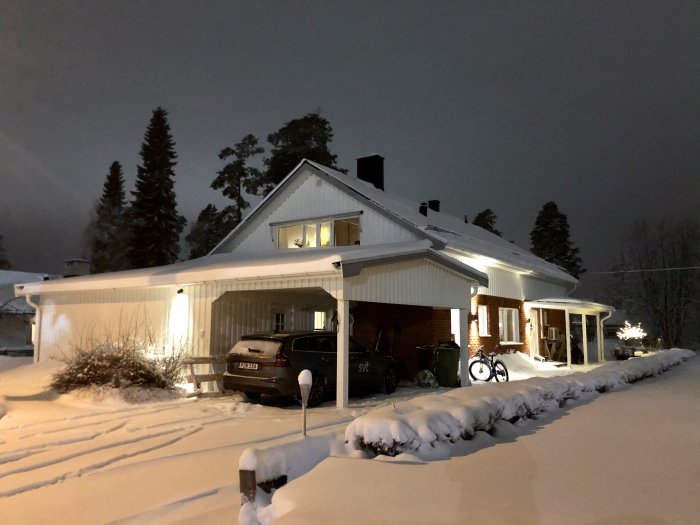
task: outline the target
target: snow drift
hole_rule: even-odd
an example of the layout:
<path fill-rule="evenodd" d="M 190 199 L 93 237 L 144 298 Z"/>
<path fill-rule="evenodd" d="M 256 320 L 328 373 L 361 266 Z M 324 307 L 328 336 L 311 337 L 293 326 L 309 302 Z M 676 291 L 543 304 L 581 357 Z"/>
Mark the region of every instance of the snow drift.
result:
<path fill-rule="evenodd" d="M 445 393 L 425 396 L 391 406 L 384 407 L 359 417 L 349 424 L 345 433 L 346 442 L 373 455 L 379 454 L 393 456 L 402 453 L 410 453 L 426 459 L 444 455 L 444 448 L 460 439 L 469 439 L 478 431 L 490 431 L 499 419 L 513 423 L 526 418 L 534 417 L 545 410 L 562 406 L 569 399 L 577 398 L 584 392 L 606 392 L 622 385 L 661 373 L 695 355 L 691 350 L 672 349 L 648 356 L 621 362 L 607 363 L 589 372 L 551 378 L 532 378 L 523 381 L 484 385 L 477 388 L 458 388 Z"/>

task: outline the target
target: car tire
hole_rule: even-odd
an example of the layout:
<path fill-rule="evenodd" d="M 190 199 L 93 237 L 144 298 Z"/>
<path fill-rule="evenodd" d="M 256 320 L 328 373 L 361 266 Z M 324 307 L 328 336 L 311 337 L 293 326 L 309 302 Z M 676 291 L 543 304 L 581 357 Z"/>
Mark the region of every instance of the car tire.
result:
<path fill-rule="evenodd" d="M 384 374 L 382 387 L 385 394 L 389 394 L 393 393 L 396 389 L 398 385 L 399 380 L 398 373 L 395 367 L 391 366 L 392 367 L 388 367 Z"/>
<path fill-rule="evenodd" d="M 320 375 L 313 375 L 311 388 L 309 394 L 307 405 L 310 407 L 314 407 L 319 405 L 325 398 L 326 390 L 326 383 L 324 378 Z"/>
<path fill-rule="evenodd" d="M 261 395 L 260 393 L 248 392 L 244 392 L 245 397 L 250 401 L 256 401 L 260 399 Z"/>

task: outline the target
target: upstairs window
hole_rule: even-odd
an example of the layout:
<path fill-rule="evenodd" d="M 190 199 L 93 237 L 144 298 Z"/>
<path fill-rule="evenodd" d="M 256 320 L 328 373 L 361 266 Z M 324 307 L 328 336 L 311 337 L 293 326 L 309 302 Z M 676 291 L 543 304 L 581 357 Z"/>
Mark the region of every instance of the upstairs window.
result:
<path fill-rule="evenodd" d="M 350 217 L 306 222 L 302 223 L 280 225 L 276 227 L 276 245 L 278 249 L 310 248 L 340 246 L 352 246 L 360 244 L 360 226 L 358 217 Z"/>

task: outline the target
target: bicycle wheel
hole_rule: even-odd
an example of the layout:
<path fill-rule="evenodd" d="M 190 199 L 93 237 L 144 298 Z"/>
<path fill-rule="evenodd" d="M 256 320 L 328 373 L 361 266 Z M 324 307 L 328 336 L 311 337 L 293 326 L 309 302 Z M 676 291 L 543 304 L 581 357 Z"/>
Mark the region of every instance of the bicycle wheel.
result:
<path fill-rule="evenodd" d="M 469 366 L 469 373 L 472 379 L 479 381 L 489 381 L 491 376 L 491 369 L 488 363 L 480 360 L 472 362 Z"/>
<path fill-rule="evenodd" d="M 509 376 L 508 371 L 505 365 L 502 361 L 498 360 L 494 364 L 494 375 L 497 382 L 505 382 L 509 381 Z"/>

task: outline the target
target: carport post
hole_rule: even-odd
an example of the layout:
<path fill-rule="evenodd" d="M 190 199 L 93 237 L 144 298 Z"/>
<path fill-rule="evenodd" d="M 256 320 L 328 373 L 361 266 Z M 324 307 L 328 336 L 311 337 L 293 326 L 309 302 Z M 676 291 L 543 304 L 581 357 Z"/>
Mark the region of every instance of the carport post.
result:
<path fill-rule="evenodd" d="M 459 330 L 460 352 L 460 386 L 470 386 L 471 384 L 468 373 L 468 345 L 469 341 L 468 336 L 468 314 L 471 310 L 464 308 L 460 308 L 459 313 Z"/>
<path fill-rule="evenodd" d="M 336 406 L 339 408 L 344 408 L 348 406 L 349 348 L 349 301 L 342 299 L 337 299 L 338 322 L 337 345 L 337 369 L 336 398 Z"/>

